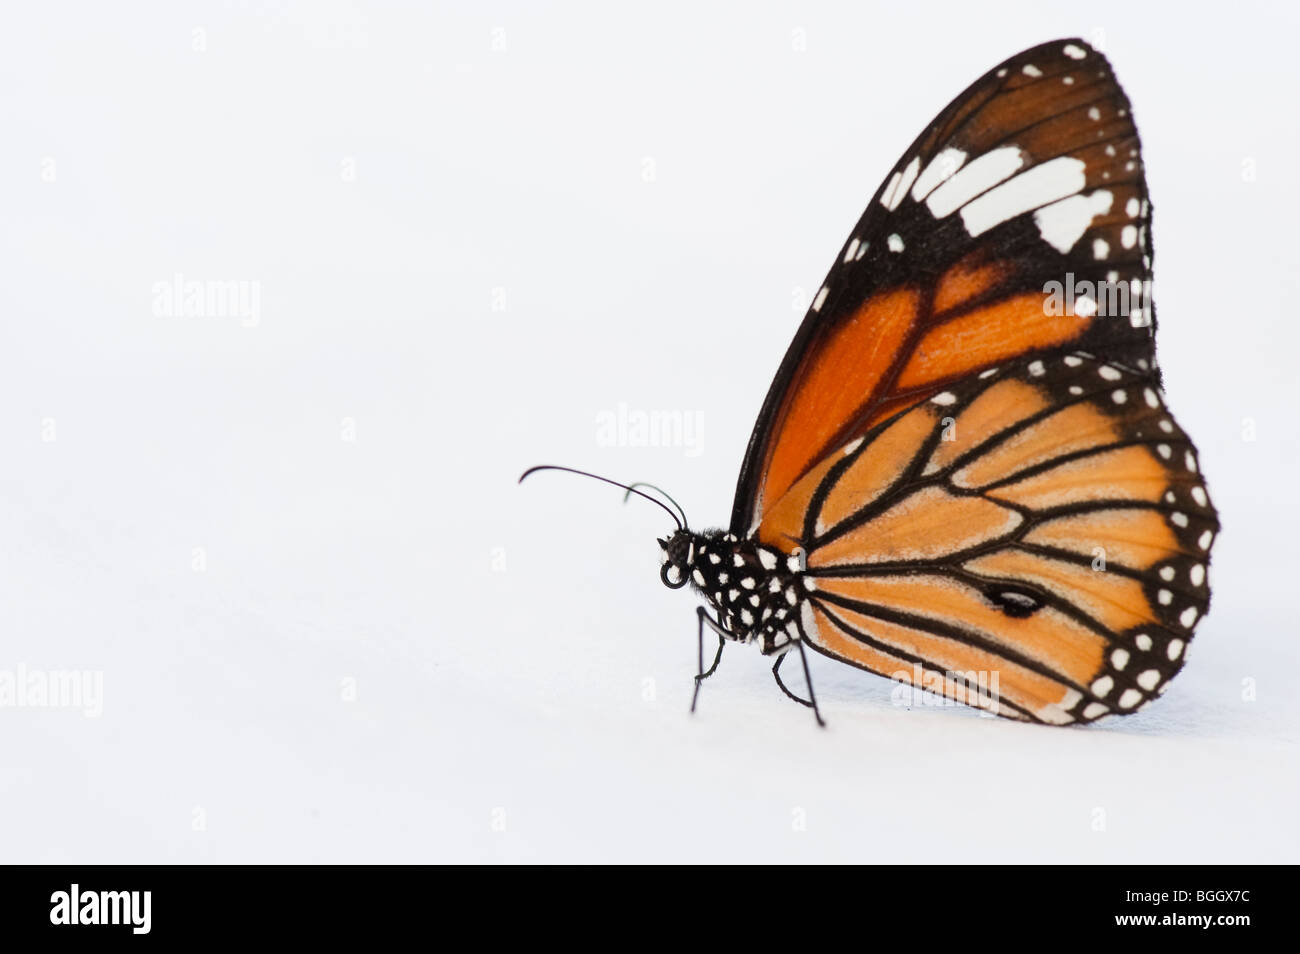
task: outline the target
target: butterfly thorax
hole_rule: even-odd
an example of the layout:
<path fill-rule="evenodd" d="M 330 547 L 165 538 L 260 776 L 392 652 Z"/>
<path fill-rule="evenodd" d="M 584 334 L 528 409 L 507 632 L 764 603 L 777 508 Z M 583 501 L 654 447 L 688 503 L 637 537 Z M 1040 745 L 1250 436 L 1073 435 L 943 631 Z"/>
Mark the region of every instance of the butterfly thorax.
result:
<path fill-rule="evenodd" d="M 758 642 L 764 655 L 783 651 L 798 637 L 798 621 L 807 591 L 801 552 L 792 555 L 721 530 L 698 532 L 682 529 L 660 543 L 663 554 L 662 580 L 673 589 L 689 583 L 716 612 L 717 621 L 727 632 L 728 637 L 741 642 Z"/>

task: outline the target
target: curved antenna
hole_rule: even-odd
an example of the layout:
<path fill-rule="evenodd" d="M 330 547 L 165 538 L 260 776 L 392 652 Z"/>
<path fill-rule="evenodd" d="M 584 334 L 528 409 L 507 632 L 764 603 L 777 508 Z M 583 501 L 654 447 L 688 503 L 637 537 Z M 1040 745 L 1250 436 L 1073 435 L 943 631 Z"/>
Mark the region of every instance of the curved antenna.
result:
<path fill-rule="evenodd" d="M 628 491 L 624 496 L 624 503 L 628 500 L 630 495 L 636 487 L 645 487 L 656 491 L 660 494 L 676 507 L 681 516 L 682 524 L 688 526 L 689 524 L 683 509 L 679 503 L 665 491 L 661 488 L 647 482 L 635 482 L 629 486 Z"/>
<path fill-rule="evenodd" d="M 540 465 L 527 469 L 519 479 L 519 483 L 532 474 L 539 471 L 548 470 L 564 471 L 604 482 L 622 488 L 630 494 L 635 494 L 648 500 L 666 511 L 677 525 L 678 531 L 686 528 L 684 522 L 669 508 L 662 502 L 653 497 L 625 484 L 587 472 L 559 465 Z"/>

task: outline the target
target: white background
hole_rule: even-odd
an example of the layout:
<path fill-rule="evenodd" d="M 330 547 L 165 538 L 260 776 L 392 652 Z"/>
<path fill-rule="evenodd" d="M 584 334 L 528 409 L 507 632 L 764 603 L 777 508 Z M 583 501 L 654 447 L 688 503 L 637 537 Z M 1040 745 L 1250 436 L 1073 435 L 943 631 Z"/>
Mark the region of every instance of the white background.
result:
<path fill-rule="evenodd" d="M 889 862 L 1297 860 L 1300 724 L 1295 703 L 1297 261 L 1296 15 L 1261 4 L 1022 3 L 630 4 L 305 5 L 24 5 L 0 35 L 0 437 L 0 668 L 102 670 L 104 712 L 0 707 L 0 858 L 6 861 L 861 861 Z M 1154 204 L 1161 356 L 1171 405 L 1195 439 L 1225 526 L 1214 556 L 1215 598 L 1184 673 L 1147 712 L 1080 731 L 1017 725 L 959 710 L 892 706 L 889 682 L 817 657 L 813 672 L 830 728 L 780 696 L 757 652 L 734 646 L 688 718 L 695 635 L 692 601 L 660 586 L 655 538 L 670 527 L 663 513 L 600 485 L 552 474 L 514 485 L 526 465 L 562 462 L 668 487 L 698 526 L 727 523 L 738 464 L 758 407 L 806 302 L 874 189 L 921 127 L 976 76 L 1023 47 L 1074 34 L 1101 43 L 1136 106 Z M 258 320 L 155 314 L 154 283 L 184 279 L 258 282 Z M 619 406 L 697 415 L 703 429 L 690 447 L 607 446 L 596 420 Z"/>

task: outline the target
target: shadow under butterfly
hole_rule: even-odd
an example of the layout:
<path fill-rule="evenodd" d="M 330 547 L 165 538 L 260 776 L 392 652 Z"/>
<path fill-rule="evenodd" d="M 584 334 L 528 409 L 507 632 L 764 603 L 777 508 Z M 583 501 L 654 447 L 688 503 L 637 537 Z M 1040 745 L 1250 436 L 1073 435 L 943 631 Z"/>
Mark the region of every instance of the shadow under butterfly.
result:
<path fill-rule="evenodd" d="M 1209 607 L 1209 554 L 1219 527 L 1191 441 L 1167 410 L 1155 357 L 1155 314 L 1151 296 L 1151 209 L 1131 107 L 1104 56 L 1076 38 L 1047 43 L 1012 57 L 977 80 L 923 131 L 879 189 L 837 257 L 775 376 L 748 445 L 728 529 L 695 531 L 666 504 L 634 486 L 549 464 L 524 473 L 555 468 L 606 481 L 659 504 L 677 525 L 663 540 L 661 580 L 672 589 L 690 585 L 707 604 L 697 608 L 699 657 L 692 711 L 727 642 L 753 643 L 770 656 L 779 688 L 821 719 L 804 649 L 1015 719 L 1062 726 L 1135 711 L 1163 692 L 1183 664 L 1194 629 Z M 793 648 L 801 659 L 808 699 L 791 692 L 780 678 L 781 663 Z M 705 668 L 705 629 L 718 637 L 713 663 Z"/>

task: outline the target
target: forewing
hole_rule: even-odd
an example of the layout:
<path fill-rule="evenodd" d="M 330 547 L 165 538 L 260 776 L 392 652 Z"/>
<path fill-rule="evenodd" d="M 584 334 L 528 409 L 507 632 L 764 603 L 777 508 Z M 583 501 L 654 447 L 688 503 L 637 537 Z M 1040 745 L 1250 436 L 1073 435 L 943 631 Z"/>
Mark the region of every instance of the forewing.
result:
<path fill-rule="evenodd" d="M 1154 369 L 1154 317 L 1150 302 L 1149 206 L 1138 139 L 1127 99 L 1102 55 L 1078 39 L 1049 43 L 1014 56 L 975 82 L 930 124 L 883 183 L 842 249 L 782 363 L 754 429 L 738 485 L 731 530 L 779 544 L 760 524 L 784 494 L 825 455 L 896 411 L 999 362 L 1080 349 L 1137 370 Z"/>

